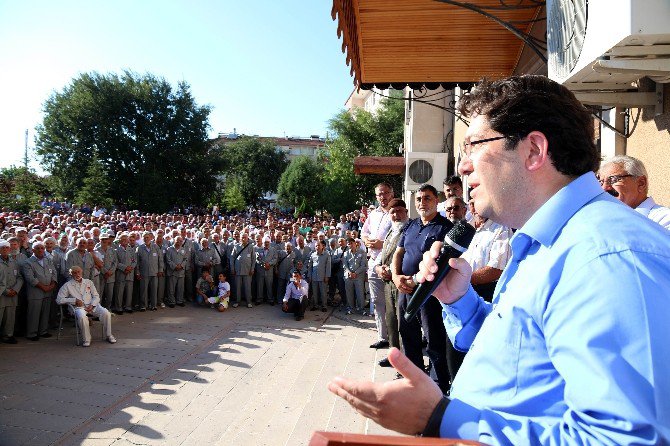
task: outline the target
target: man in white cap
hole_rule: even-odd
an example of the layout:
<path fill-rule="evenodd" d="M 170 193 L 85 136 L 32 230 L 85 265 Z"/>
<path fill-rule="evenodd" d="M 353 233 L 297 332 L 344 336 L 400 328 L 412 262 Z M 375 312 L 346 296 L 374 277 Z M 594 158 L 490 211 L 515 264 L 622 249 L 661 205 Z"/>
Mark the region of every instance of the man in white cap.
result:
<path fill-rule="evenodd" d="M 8 241 L 0 239 L 0 327 L 2 327 L 2 342 L 10 344 L 18 343 L 14 336 L 16 310 L 18 303 L 18 294 L 22 287 L 23 283 L 23 278 L 19 271 L 19 267 L 13 257 L 9 255 L 11 247 Z"/>
<path fill-rule="evenodd" d="M 109 311 L 100 305 L 100 299 L 92 280 L 82 278 L 82 269 L 77 266 L 73 266 L 69 271 L 72 278 L 58 291 L 57 300 L 57 304 L 71 304 L 74 308 L 74 313 L 79 329 L 83 336 L 83 346 L 86 347 L 90 346 L 91 338 L 89 326 L 87 318 L 87 313 L 99 318 L 103 325 L 103 330 L 107 341 L 113 344 L 117 342 L 115 337 L 112 335 L 111 322 L 111 315 Z"/>
<path fill-rule="evenodd" d="M 43 242 L 37 241 L 32 244 L 32 255 L 22 266 L 22 273 L 26 282 L 27 296 L 27 327 L 26 338 L 32 341 L 37 341 L 40 337 L 47 338 L 52 336 L 48 331 L 48 326 L 51 302 L 53 295 L 53 291 L 57 285 L 57 271 L 51 260 L 45 256 L 45 246 Z"/>
<path fill-rule="evenodd" d="M 272 305 L 274 305 L 273 284 L 274 266 L 276 265 L 278 256 L 276 249 L 272 246 L 270 237 L 266 236 L 262 238 L 262 246 L 255 248 L 256 254 L 256 304 L 260 304 L 263 299 L 265 293 L 265 300 Z"/>

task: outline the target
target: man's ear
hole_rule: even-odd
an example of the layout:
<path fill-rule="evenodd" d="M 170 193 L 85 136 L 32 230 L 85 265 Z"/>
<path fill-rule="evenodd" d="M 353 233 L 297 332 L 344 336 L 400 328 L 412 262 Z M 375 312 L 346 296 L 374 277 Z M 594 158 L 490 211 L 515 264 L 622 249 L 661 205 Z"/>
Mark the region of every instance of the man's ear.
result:
<path fill-rule="evenodd" d="M 647 176 L 640 176 L 636 178 L 636 180 L 637 188 L 638 192 L 646 194 L 648 190 L 648 181 L 646 177 Z"/>
<path fill-rule="evenodd" d="M 525 163 L 527 169 L 531 171 L 537 171 L 546 165 L 551 162 L 548 152 L 548 141 L 545 135 L 539 131 L 531 131 L 521 142 L 521 147 L 525 147 L 525 152 L 524 154 L 526 158 Z"/>

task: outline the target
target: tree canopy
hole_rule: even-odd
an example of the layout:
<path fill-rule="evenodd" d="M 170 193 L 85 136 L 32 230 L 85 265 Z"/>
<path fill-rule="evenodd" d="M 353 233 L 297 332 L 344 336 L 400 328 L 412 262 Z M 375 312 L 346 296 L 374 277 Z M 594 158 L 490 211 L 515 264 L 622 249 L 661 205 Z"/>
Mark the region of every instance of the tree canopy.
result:
<path fill-rule="evenodd" d="M 289 206 L 295 208 L 297 213 L 312 213 L 317 210 L 319 210 L 323 200 L 323 193 L 324 189 L 323 176 L 324 171 L 323 165 L 306 156 L 299 156 L 291 161 L 289 165 L 283 173 L 279 181 L 278 192 L 278 201 L 280 205 Z"/>
<path fill-rule="evenodd" d="M 280 177 L 288 165 L 286 154 L 278 150 L 272 142 L 262 142 L 258 138 L 248 137 L 242 137 L 241 140 L 218 146 L 218 153 L 222 166 L 222 172 L 225 176 L 225 187 L 233 186 L 239 189 L 246 204 L 258 205 L 265 194 L 275 192 Z"/>
<path fill-rule="evenodd" d="M 0 207 L 6 207 L 12 210 L 27 212 L 37 207 L 42 197 L 49 195 L 49 180 L 39 176 L 33 171 L 24 167 L 11 166 L 6 168 L 0 168 Z"/>
<path fill-rule="evenodd" d="M 175 89 L 164 79 L 148 74 L 142 76 L 127 71 L 121 75 L 90 73 L 80 75 L 61 91 L 53 93 L 44 104 L 44 120 L 37 128 L 36 151 L 44 167 L 52 176 L 55 192 L 59 197 L 72 199 L 82 194 L 91 197 L 91 190 L 103 175 L 111 186 L 100 198 L 108 198 L 115 203 L 152 211 L 163 211 L 178 203 L 201 204 L 215 184 L 216 158 L 211 155 L 207 139 L 209 107 L 197 105 L 186 82 L 180 82 Z"/>
<path fill-rule="evenodd" d="M 339 113 L 329 121 L 329 127 L 334 137 L 327 142 L 326 151 L 325 175 L 324 179 L 327 192 L 323 197 L 322 207 L 335 215 L 350 211 L 361 205 L 375 202 L 373 187 L 381 181 L 388 181 L 394 188 L 396 195 L 400 193 L 402 185 L 400 175 L 354 175 L 354 159 L 358 156 L 399 156 L 398 147 L 403 142 L 404 120 L 404 101 L 396 99 L 385 99 L 382 105 L 374 114 L 362 109 L 356 109 L 353 114 L 345 111 Z M 391 97 L 399 97 L 400 93 L 394 93 Z"/>

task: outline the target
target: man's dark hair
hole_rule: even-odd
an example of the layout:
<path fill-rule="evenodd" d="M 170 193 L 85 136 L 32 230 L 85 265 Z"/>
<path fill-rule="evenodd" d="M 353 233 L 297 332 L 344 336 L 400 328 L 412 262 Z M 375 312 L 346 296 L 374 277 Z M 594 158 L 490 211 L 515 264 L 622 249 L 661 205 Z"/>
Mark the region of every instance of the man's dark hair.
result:
<path fill-rule="evenodd" d="M 374 190 L 375 190 L 380 187 L 382 187 L 382 186 L 387 188 L 392 192 L 394 192 L 393 186 L 388 182 L 384 181 L 375 185 Z"/>
<path fill-rule="evenodd" d="M 436 197 L 438 197 L 438 193 L 437 189 L 433 186 L 427 183 L 422 185 L 418 188 L 417 192 L 422 192 L 429 191 Z"/>
<path fill-rule="evenodd" d="M 443 185 L 452 185 L 457 184 L 462 187 L 462 182 L 461 178 L 457 175 L 453 175 L 446 177 L 443 181 Z"/>
<path fill-rule="evenodd" d="M 572 92 L 565 87 L 543 76 L 535 75 L 525 75 L 512 77 L 496 81 L 482 80 L 473 90 L 462 97 L 458 106 L 460 113 L 465 116 L 482 115 L 486 116 L 492 129 L 508 137 L 506 150 L 511 150 L 532 131 L 540 131 L 547 137 L 549 144 L 548 150 L 553 165 L 562 174 L 570 176 L 578 176 L 590 171 L 597 171 L 600 161 L 600 156 L 594 142 L 594 124 L 592 115 L 576 98 Z"/>

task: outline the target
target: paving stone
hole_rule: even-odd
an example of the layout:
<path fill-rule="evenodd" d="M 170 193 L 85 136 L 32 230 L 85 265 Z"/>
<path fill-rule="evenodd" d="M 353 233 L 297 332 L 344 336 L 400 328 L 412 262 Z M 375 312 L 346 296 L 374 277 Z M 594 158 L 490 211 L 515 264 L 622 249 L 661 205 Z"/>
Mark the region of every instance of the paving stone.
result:
<path fill-rule="evenodd" d="M 313 431 L 319 429 L 387 433 L 383 428 L 367 422 L 344 402 L 327 391 L 326 384 L 336 374 L 375 380 L 392 379 L 394 372 L 374 365 L 386 353 L 367 348 L 375 339 L 374 322 L 369 318 L 352 319 L 343 316 L 309 312 L 303 321 L 297 322 L 273 307 L 262 306 L 249 310 L 245 308 L 222 314 L 195 307 L 114 317 L 113 324 L 119 342 L 112 346 L 95 338 L 91 348 L 74 347 L 69 326 L 60 341 L 18 345 L 21 349 L 3 348 L 3 360 L 0 366 L 0 442 L 1 446 L 84 445 L 98 446 L 163 445 L 306 445 Z"/>

